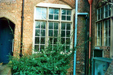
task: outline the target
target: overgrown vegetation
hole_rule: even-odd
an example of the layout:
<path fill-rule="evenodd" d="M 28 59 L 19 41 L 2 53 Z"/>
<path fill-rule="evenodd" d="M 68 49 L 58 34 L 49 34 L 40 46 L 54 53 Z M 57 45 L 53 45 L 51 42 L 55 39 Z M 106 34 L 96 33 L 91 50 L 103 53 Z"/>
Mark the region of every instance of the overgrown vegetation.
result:
<path fill-rule="evenodd" d="M 54 47 L 50 45 L 41 52 L 36 53 L 38 54 L 28 55 L 24 55 L 23 57 L 19 58 L 12 57 L 11 60 L 12 61 L 8 64 L 11 66 L 13 75 L 66 75 L 67 71 L 67 70 L 70 66 L 69 63 L 70 65 L 70 61 L 73 54 L 73 51 L 69 49 L 70 50 L 66 50 L 64 49 L 65 45 L 58 42 Z"/>

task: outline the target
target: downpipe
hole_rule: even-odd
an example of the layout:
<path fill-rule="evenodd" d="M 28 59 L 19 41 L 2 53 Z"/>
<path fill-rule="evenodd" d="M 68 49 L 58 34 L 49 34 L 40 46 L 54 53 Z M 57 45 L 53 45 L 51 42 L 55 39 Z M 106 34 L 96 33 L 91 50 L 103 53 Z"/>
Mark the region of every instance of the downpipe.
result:
<path fill-rule="evenodd" d="M 90 5 L 90 18 L 89 25 L 90 23 L 89 28 L 89 75 L 91 75 L 91 67 L 90 63 L 91 59 L 91 14 L 92 8 L 91 10 L 93 0 L 88 0 L 88 1 Z"/>
<path fill-rule="evenodd" d="M 21 23 L 21 35 L 20 48 L 20 55 L 19 53 L 20 58 L 24 55 L 22 54 L 23 42 L 23 28 L 24 16 L 24 0 L 22 0 L 22 10 Z"/>

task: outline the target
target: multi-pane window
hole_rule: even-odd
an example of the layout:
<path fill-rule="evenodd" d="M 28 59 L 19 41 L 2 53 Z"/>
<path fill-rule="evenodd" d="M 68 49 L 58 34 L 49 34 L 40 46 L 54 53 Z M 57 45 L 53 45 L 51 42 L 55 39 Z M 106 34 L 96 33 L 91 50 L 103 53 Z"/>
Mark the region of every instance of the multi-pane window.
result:
<path fill-rule="evenodd" d="M 50 7 L 49 12 L 49 19 L 56 20 L 60 19 L 59 18 L 59 9 L 51 9 Z"/>
<path fill-rule="evenodd" d="M 49 7 L 36 7 L 35 14 L 35 33 L 34 48 L 35 48 L 34 52 L 41 51 L 41 49 L 44 49 L 47 45 L 48 47 L 49 42 L 52 46 L 56 45 L 56 44 L 58 40 L 59 35 L 60 37 L 61 40 L 60 40 L 62 44 L 65 44 L 65 50 L 68 49 L 72 48 L 71 47 L 71 34 L 73 29 L 72 28 L 72 23 L 73 25 L 72 18 L 72 10 L 68 8 L 69 9 L 64 8 L 60 8 L 59 6 L 59 8 Z"/>
<path fill-rule="evenodd" d="M 111 25 L 110 20 L 112 19 L 111 16 L 111 9 L 112 9 L 110 4 L 108 4 L 98 9 L 97 10 L 97 24 L 96 22 L 97 26 L 96 25 L 97 29 L 96 27 L 96 33 L 97 37 L 96 38 L 97 44 L 95 45 L 100 46 L 110 46 L 110 30 L 111 32 L 110 27 Z"/>
<path fill-rule="evenodd" d="M 71 20 L 71 11 L 69 10 L 63 9 L 62 12 L 62 20 Z"/>
<path fill-rule="evenodd" d="M 97 24 L 97 46 L 101 46 L 102 40 L 102 23 L 100 22 L 98 23 Z"/>
<path fill-rule="evenodd" d="M 101 20 L 103 17 L 103 13 L 102 15 L 103 11 L 103 8 L 99 8 L 98 10 L 97 8 L 97 20 Z"/>
<path fill-rule="evenodd" d="M 41 51 L 40 50 L 44 48 L 45 44 L 45 33 L 46 23 L 44 22 L 39 21 L 35 21 L 35 52 L 37 50 Z"/>
<path fill-rule="evenodd" d="M 104 18 L 111 16 L 111 5 L 110 4 L 105 6 L 104 7 Z"/>

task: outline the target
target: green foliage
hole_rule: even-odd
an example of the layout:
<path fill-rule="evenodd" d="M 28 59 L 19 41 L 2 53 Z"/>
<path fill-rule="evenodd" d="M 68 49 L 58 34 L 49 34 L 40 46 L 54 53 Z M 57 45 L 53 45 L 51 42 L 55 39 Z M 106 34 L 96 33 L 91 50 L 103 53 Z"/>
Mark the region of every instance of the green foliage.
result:
<path fill-rule="evenodd" d="M 65 75 L 67 73 L 67 69 L 71 66 L 69 65 L 70 63 L 70 58 L 71 58 L 73 54 L 72 55 L 72 50 L 64 50 L 65 45 L 64 45 L 60 43 L 56 43 L 58 44 L 54 46 L 54 47 L 50 45 L 41 52 L 36 53 L 38 54 L 29 55 L 25 55 L 21 58 L 14 58 L 16 57 L 11 58 L 11 62 L 8 64 L 12 67 L 12 71 L 13 75 Z"/>

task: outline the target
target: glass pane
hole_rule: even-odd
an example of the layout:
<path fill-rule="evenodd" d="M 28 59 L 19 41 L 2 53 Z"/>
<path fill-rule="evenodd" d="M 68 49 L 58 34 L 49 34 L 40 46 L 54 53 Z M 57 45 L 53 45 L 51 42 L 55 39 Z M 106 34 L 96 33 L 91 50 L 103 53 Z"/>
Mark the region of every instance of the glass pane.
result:
<path fill-rule="evenodd" d="M 49 19 L 53 19 L 53 15 L 49 15 Z"/>
<path fill-rule="evenodd" d="M 69 51 L 70 50 L 70 46 L 66 46 L 66 51 Z"/>
<path fill-rule="evenodd" d="M 42 22 L 41 24 L 41 28 L 44 29 L 45 29 L 45 22 Z"/>
<path fill-rule="evenodd" d="M 34 16 L 38 19 L 41 19 L 41 8 L 36 8 L 36 16 Z"/>
<path fill-rule="evenodd" d="M 49 22 L 49 29 L 53 29 L 53 22 Z"/>
<path fill-rule="evenodd" d="M 54 44 L 58 43 L 57 42 L 57 38 L 54 38 Z"/>
<path fill-rule="evenodd" d="M 61 37 L 65 37 L 65 31 L 61 31 Z"/>
<path fill-rule="evenodd" d="M 35 45 L 35 50 L 33 51 L 39 51 L 39 45 Z"/>
<path fill-rule="evenodd" d="M 70 44 L 70 38 L 66 38 L 66 44 Z"/>
<path fill-rule="evenodd" d="M 62 23 L 61 29 L 65 29 L 65 23 Z"/>
<path fill-rule="evenodd" d="M 67 24 L 67 30 L 70 30 L 70 24 Z"/>
<path fill-rule="evenodd" d="M 66 15 L 66 10 L 62 10 L 62 14 L 65 15 Z"/>
<path fill-rule="evenodd" d="M 67 10 L 67 15 L 71 15 L 71 10 Z"/>
<path fill-rule="evenodd" d="M 39 37 L 35 37 L 35 44 L 39 44 Z"/>
<path fill-rule="evenodd" d="M 41 50 L 44 49 L 44 45 L 41 45 Z"/>
<path fill-rule="evenodd" d="M 45 30 L 41 30 L 41 36 L 45 36 Z"/>
<path fill-rule="evenodd" d="M 54 13 L 57 14 L 59 14 L 59 9 L 54 9 Z"/>
<path fill-rule="evenodd" d="M 40 36 L 40 30 L 36 29 L 35 32 L 35 36 Z"/>
<path fill-rule="evenodd" d="M 54 10 L 55 9 L 49 9 L 49 14 L 53 14 Z"/>
<path fill-rule="evenodd" d="M 36 18 L 39 19 L 46 19 L 46 8 L 36 8 Z"/>
<path fill-rule="evenodd" d="M 66 37 L 70 37 L 70 31 L 66 31 Z"/>
<path fill-rule="evenodd" d="M 71 20 L 71 17 L 69 16 L 67 16 L 67 20 Z"/>
<path fill-rule="evenodd" d="M 42 8 L 42 15 L 41 13 L 42 18 L 40 19 L 46 19 L 46 8 Z"/>
<path fill-rule="evenodd" d="M 34 22 L 36 23 L 35 26 L 35 28 L 40 28 L 40 22 L 36 22 L 38 21 Z"/>
<path fill-rule="evenodd" d="M 45 44 L 45 38 L 42 37 L 41 40 L 41 44 Z"/>
<path fill-rule="evenodd" d="M 53 30 L 49 30 L 49 36 L 53 36 Z"/>
<path fill-rule="evenodd" d="M 64 44 L 65 44 L 65 38 L 61 38 L 61 43 Z"/>
<path fill-rule="evenodd" d="M 54 32 L 54 36 L 57 37 L 58 35 L 58 30 L 55 30 Z"/>
<path fill-rule="evenodd" d="M 54 23 L 54 29 L 58 29 L 58 23 Z"/>
<path fill-rule="evenodd" d="M 108 13 L 106 11 L 105 13 L 105 17 L 108 17 Z"/>
<path fill-rule="evenodd" d="M 53 38 L 49 38 L 50 45 L 51 43 L 52 45 Z"/>
<path fill-rule="evenodd" d="M 62 20 L 66 20 L 66 17 L 64 16 L 62 16 Z"/>
<path fill-rule="evenodd" d="M 54 20 L 58 20 L 58 15 L 54 15 Z"/>

